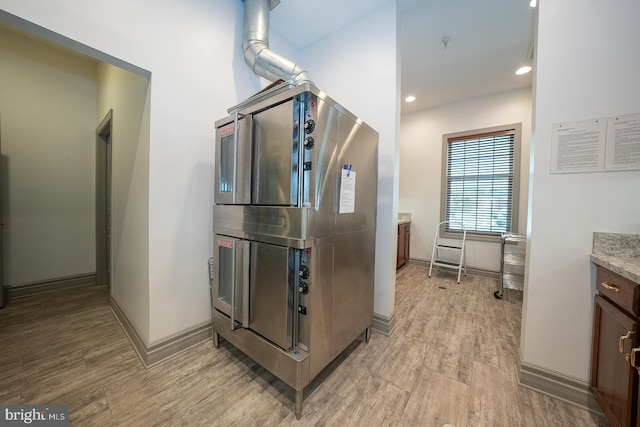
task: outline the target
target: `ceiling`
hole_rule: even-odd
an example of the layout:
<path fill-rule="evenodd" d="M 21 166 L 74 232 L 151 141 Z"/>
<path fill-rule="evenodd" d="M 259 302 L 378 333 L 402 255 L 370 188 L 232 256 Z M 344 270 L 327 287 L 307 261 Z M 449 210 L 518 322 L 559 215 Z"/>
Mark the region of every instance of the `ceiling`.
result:
<path fill-rule="evenodd" d="M 399 15 L 399 41 L 401 52 L 401 96 L 414 95 L 417 99 L 412 103 L 401 102 L 403 114 L 463 100 L 530 86 L 532 82 L 532 73 L 517 77 L 513 72 L 527 60 L 530 42 L 533 38 L 534 9 L 530 8 L 528 0 L 397 0 Z M 298 49 L 306 46 L 368 13 L 394 0 L 283 0 L 273 9 L 271 17 L 271 29 L 292 42 Z M 313 16 L 320 25 L 309 25 L 309 19 L 290 19 L 299 16 Z M 442 41 L 443 37 L 449 38 L 446 48 Z"/>
<path fill-rule="evenodd" d="M 532 73 L 521 76 L 514 75 L 515 69 L 527 60 L 530 42 L 533 38 L 533 29 L 535 10 L 529 7 L 529 0 L 276 0 L 279 4 L 271 11 L 271 31 L 278 33 L 298 48 L 302 48 L 341 28 L 384 5 L 397 2 L 399 17 L 399 41 L 401 53 L 401 95 L 403 99 L 410 94 L 418 98 L 412 103 L 402 102 L 402 114 L 421 110 L 458 101 L 525 87 L 530 87 L 532 83 Z M 292 17 L 307 17 L 313 16 L 318 25 L 309 25 L 309 19 L 292 19 Z M 443 37 L 450 37 L 446 49 L 442 42 Z"/>

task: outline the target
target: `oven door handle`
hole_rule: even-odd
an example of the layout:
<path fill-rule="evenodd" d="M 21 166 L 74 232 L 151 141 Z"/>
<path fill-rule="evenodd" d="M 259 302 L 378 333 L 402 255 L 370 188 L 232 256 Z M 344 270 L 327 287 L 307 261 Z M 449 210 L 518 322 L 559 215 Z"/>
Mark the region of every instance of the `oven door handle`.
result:
<path fill-rule="evenodd" d="M 236 111 L 234 115 L 233 171 L 232 184 L 233 187 L 232 198 L 232 204 L 251 204 L 251 179 L 252 169 L 251 146 L 252 120 L 250 115 L 241 114 Z M 239 134 L 241 126 L 243 134 Z"/>
<path fill-rule="evenodd" d="M 232 200 L 234 204 L 237 203 L 237 198 L 238 166 L 238 145 L 239 131 L 238 127 L 239 121 L 239 114 L 236 110 L 234 117 L 234 134 L 233 157 L 233 163 L 232 186 L 233 191 L 232 196 Z M 234 307 L 233 302 L 234 298 L 233 297 L 234 291 L 232 291 L 232 307 Z M 232 331 L 233 329 L 234 319 L 232 314 Z M 235 253 L 235 247 L 234 250 Z"/>
<path fill-rule="evenodd" d="M 238 242 L 240 242 L 235 239 L 232 244 L 232 252 L 233 254 L 231 262 L 232 262 L 231 269 L 232 274 L 231 283 L 231 292 L 230 317 L 230 330 L 236 330 L 235 311 L 235 302 L 236 294 L 235 290 L 236 286 L 236 258 Z"/>
<path fill-rule="evenodd" d="M 245 329 L 249 327 L 249 302 L 250 298 L 249 289 L 250 278 L 249 274 L 250 258 L 250 242 L 246 241 L 243 241 L 242 250 L 242 321 L 242 325 Z"/>

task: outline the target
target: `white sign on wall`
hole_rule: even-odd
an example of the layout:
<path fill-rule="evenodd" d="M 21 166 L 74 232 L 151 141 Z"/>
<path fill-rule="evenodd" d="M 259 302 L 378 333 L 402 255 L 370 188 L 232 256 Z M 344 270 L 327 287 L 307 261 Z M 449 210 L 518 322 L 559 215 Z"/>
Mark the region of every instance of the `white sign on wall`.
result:
<path fill-rule="evenodd" d="M 607 130 L 605 164 L 605 170 L 631 170 L 640 169 L 640 113 L 633 115 L 621 116 L 608 119 Z"/>
<path fill-rule="evenodd" d="M 596 172 L 622 170 L 640 170 L 640 113 L 629 115 L 558 124 L 552 125 L 551 173 Z"/>
<path fill-rule="evenodd" d="M 595 172 L 604 170 L 604 162 L 606 127 L 606 121 L 601 119 L 553 125 L 551 173 L 584 172 Z"/>

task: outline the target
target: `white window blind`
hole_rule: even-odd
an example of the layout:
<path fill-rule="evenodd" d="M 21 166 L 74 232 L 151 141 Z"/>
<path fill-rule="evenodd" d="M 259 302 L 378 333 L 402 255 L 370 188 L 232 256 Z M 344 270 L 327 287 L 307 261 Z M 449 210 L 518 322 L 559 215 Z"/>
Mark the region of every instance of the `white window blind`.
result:
<path fill-rule="evenodd" d="M 447 230 L 454 232 L 466 228 L 468 233 L 495 235 L 512 231 L 513 220 L 515 136 L 515 129 L 447 139 L 445 218 L 448 223 Z"/>

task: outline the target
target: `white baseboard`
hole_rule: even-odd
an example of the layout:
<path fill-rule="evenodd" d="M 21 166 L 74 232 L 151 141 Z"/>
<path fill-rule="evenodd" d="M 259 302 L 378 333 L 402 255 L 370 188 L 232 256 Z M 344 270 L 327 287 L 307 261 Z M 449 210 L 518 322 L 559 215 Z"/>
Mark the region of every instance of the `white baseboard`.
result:
<path fill-rule="evenodd" d="M 589 384 L 585 381 L 537 366 L 518 360 L 518 376 L 519 384 L 532 389 L 598 414 L 603 415 L 601 410 L 589 388 Z"/>
<path fill-rule="evenodd" d="M 395 326 L 395 314 L 390 317 L 374 313 L 373 317 L 373 321 L 372 328 L 373 329 L 385 335 L 391 335 Z"/>
<path fill-rule="evenodd" d="M 492 278 L 493 279 L 500 279 L 500 272 L 497 272 L 479 268 L 467 266 L 466 269 L 466 273 L 470 275 Z M 420 266 L 428 269 L 430 265 L 430 260 L 418 259 L 414 258 L 410 258 L 406 264 Z M 454 270 L 447 270 L 451 272 L 454 272 Z"/>
<path fill-rule="evenodd" d="M 11 285 L 5 285 L 4 289 L 6 294 L 6 299 L 10 300 L 28 297 L 76 287 L 96 285 L 96 273 L 87 273 L 82 274 L 55 278 L 30 283 Z"/>
<path fill-rule="evenodd" d="M 211 322 L 207 321 L 170 336 L 149 344 L 145 343 L 116 302 L 111 297 L 110 306 L 114 315 L 120 324 L 127 337 L 132 344 L 142 363 L 147 368 L 182 352 L 212 337 L 212 331 Z"/>

